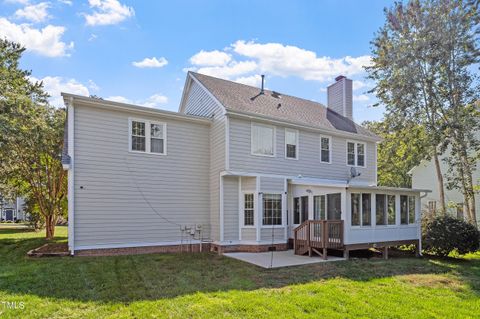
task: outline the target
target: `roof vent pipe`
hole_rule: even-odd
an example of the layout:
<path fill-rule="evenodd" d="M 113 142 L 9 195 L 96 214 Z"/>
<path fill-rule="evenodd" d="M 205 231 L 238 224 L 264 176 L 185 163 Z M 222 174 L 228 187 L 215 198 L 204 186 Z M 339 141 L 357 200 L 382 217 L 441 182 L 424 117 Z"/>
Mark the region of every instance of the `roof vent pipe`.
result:
<path fill-rule="evenodd" d="M 265 75 L 262 74 L 261 77 L 261 89 L 260 94 L 262 94 L 263 96 L 264 92 L 264 81 Z"/>

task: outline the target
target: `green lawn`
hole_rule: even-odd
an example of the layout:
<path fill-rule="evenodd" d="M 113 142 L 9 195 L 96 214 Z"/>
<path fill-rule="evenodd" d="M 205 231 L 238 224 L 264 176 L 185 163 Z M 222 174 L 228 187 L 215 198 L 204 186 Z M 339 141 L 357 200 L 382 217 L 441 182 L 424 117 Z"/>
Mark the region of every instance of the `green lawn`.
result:
<path fill-rule="evenodd" d="M 460 260 L 399 258 L 337 262 L 271 270 L 267 270 L 214 254 L 165 254 L 109 257 L 75 257 L 30 259 L 25 256 L 27 251 L 44 243 L 43 234 L 0 226 L 0 318 L 100 318 L 104 317 L 169 318 L 290 318 L 294 317 L 323 318 L 472 318 L 480 316 L 480 254 L 470 255 Z M 66 241 L 66 227 L 57 227 L 57 241 Z M 23 309 L 8 309 L 5 302 L 25 303 Z"/>

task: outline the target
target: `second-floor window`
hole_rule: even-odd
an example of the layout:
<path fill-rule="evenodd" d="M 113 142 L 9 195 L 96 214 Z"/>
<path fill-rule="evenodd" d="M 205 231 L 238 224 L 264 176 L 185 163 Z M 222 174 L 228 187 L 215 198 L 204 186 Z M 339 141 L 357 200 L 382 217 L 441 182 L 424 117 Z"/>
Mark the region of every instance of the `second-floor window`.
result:
<path fill-rule="evenodd" d="M 285 129 L 285 154 L 286 158 L 293 159 L 297 159 L 298 157 L 298 131 L 295 130 Z"/>
<path fill-rule="evenodd" d="M 251 153 L 254 155 L 266 156 L 275 157 L 275 127 L 273 126 L 260 124 L 256 123 L 252 123 L 251 130 L 251 136 L 252 134 L 251 143 Z"/>
<path fill-rule="evenodd" d="M 159 154 L 166 155 L 166 124 L 164 123 L 155 122 L 140 120 L 130 120 L 130 151 L 137 152 L 141 152 Z"/>
<path fill-rule="evenodd" d="M 327 136 L 321 136 L 320 139 L 320 158 L 321 162 L 326 163 L 331 163 L 331 138 Z"/>
<path fill-rule="evenodd" d="M 352 166 L 366 167 L 365 162 L 366 145 L 365 143 L 357 142 L 352 142 L 348 141 L 347 144 L 347 165 Z"/>

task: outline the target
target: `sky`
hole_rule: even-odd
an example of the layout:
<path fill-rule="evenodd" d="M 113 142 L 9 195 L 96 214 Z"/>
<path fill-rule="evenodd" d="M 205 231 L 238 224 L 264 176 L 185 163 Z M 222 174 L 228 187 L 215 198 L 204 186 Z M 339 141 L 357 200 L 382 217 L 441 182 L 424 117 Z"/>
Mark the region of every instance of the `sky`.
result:
<path fill-rule="evenodd" d="M 354 121 L 381 120 L 384 111 L 382 107 L 371 107 L 377 100 L 367 91 L 375 85 L 366 78 L 364 67 L 370 63 L 371 48 L 370 42 L 385 20 L 383 9 L 392 5 L 392 1 L 369 0 L 275 1 L 232 0 L 226 1 L 198 1 L 54 0 L 0 0 L 0 37 L 21 43 L 27 48 L 21 62 L 21 67 L 32 71 L 32 80 L 43 80 L 45 90 L 50 93 L 52 105 L 63 106 L 60 91 L 82 95 L 95 95 L 106 99 L 168 110 L 177 111 L 188 70 L 194 71 L 255 86 L 260 86 L 260 74 L 266 74 L 266 88 L 285 94 L 293 95 L 326 104 L 326 88 L 340 74 L 353 79 Z"/>

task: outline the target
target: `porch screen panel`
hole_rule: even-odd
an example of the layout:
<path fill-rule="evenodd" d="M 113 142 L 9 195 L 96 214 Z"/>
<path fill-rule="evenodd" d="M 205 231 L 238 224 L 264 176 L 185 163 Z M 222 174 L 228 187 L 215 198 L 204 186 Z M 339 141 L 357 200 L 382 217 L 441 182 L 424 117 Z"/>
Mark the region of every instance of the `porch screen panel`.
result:
<path fill-rule="evenodd" d="M 408 215 L 409 213 L 408 223 L 411 224 L 415 223 L 415 196 L 409 196 L 408 199 Z"/>
<path fill-rule="evenodd" d="M 360 226 L 360 194 L 352 193 L 351 196 L 351 225 L 354 226 Z"/>
<path fill-rule="evenodd" d="M 401 223 L 402 225 L 407 224 L 408 224 L 408 196 L 404 195 L 401 195 L 400 198 L 400 215 Z"/>
<path fill-rule="evenodd" d="M 308 196 L 302 196 L 301 199 L 301 209 L 300 207 L 301 215 L 300 213 L 301 218 L 300 222 L 302 223 L 306 221 L 308 218 L 308 210 L 309 212 L 308 203 Z"/>
<path fill-rule="evenodd" d="M 371 224 L 371 194 L 362 194 L 362 225 L 365 226 L 370 226 Z"/>
<path fill-rule="evenodd" d="M 336 193 L 332 194 L 327 194 L 327 219 L 330 220 L 341 220 L 341 193 Z"/>
<path fill-rule="evenodd" d="M 395 195 L 387 195 L 388 205 L 388 225 L 395 225 L 396 223 L 396 206 Z"/>
<path fill-rule="evenodd" d="M 317 196 L 314 196 L 314 219 L 317 220 L 325 220 L 325 212 L 326 200 L 325 195 L 321 195 Z"/>
<path fill-rule="evenodd" d="M 300 198 L 296 197 L 293 200 L 293 214 L 294 224 L 300 224 Z"/>
<path fill-rule="evenodd" d="M 382 194 L 376 194 L 376 225 L 386 225 L 387 223 L 387 218 L 386 214 L 387 210 L 386 199 L 386 195 Z"/>

